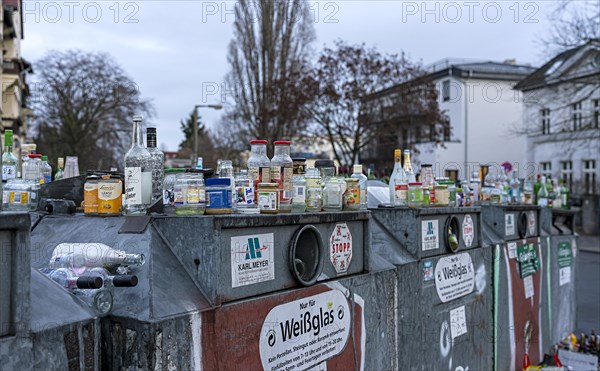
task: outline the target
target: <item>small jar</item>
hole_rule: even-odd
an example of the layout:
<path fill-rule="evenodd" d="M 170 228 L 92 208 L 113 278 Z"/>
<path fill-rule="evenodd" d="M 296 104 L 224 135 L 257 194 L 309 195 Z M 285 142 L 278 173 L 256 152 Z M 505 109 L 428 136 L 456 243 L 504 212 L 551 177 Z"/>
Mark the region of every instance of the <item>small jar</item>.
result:
<path fill-rule="evenodd" d="M 210 178 L 206 180 L 206 214 L 212 215 L 229 214 L 233 213 L 232 204 L 231 178 Z"/>
<path fill-rule="evenodd" d="M 419 208 L 423 206 L 423 197 L 422 182 L 409 182 L 408 201 L 408 206 L 411 208 Z"/>
<path fill-rule="evenodd" d="M 257 213 L 258 209 L 255 200 L 255 195 L 254 180 L 248 172 L 247 170 L 241 170 L 235 177 L 235 192 L 233 201 L 233 205 L 236 212 L 244 214 L 251 213 Z"/>
<path fill-rule="evenodd" d="M 344 207 L 343 205 L 344 210 L 360 210 L 360 186 L 358 178 L 347 178 L 343 180 L 346 182 L 346 189 L 343 196 L 343 201 Z"/>
<path fill-rule="evenodd" d="M 422 193 L 422 199 L 423 207 L 430 207 L 431 205 L 430 194 L 431 194 L 428 186 L 423 186 L 421 187 Z"/>
<path fill-rule="evenodd" d="M 186 172 L 184 168 L 166 168 L 165 171 L 165 175 L 163 183 L 163 210 L 165 214 L 175 214 L 175 197 L 174 190 L 177 177 Z"/>
<path fill-rule="evenodd" d="M 345 182 L 341 179 L 334 176 L 329 176 L 324 180 L 323 187 L 323 210 L 328 211 L 341 211 L 343 206 L 343 194 L 345 190 Z"/>
<path fill-rule="evenodd" d="M 27 211 L 30 207 L 30 196 L 28 181 L 16 178 L 17 179 L 11 179 L 3 186 L 3 210 L 18 211 Z"/>
<path fill-rule="evenodd" d="M 257 192 L 258 196 L 258 204 L 260 209 L 260 213 L 271 214 L 278 213 L 279 209 L 279 183 L 259 183 Z"/>
<path fill-rule="evenodd" d="M 306 186 L 306 212 L 320 212 L 322 208 L 322 181 L 319 169 L 315 168 L 309 168 L 305 174 Z"/>
<path fill-rule="evenodd" d="M 98 214 L 102 216 L 117 216 L 121 215 L 122 209 L 122 203 L 123 183 L 120 175 L 116 174 L 111 174 L 107 175 L 103 175 L 98 182 Z"/>
<path fill-rule="evenodd" d="M 457 194 L 456 185 L 453 181 L 449 181 L 444 183 L 447 185 L 448 190 L 449 198 L 448 206 L 453 207 L 457 206 Z"/>
<path fill-rule="evenodd" d="M 435 206 L 440 207 L 445 207 L 449 205 L 449 195 L 448 186 L 445 184 L 438 184 L 434 186 L 435 196 Z"/>
<path fill-rule="evenodd" d="M 205 206 L 206 190 L 204 183 L 202 172 L 190 168 L 187 172 L 176 177 L 174 189 L 175 199 L 175 213 L 178 215 L 202 215 L 205 211 Z"/>
<path fill-rule="evenodd" d="M 100 177 L 96 175 L 92 174 L 87 176 L 86 181 L 84 185 L 84 199 L 83 204 L 84 214 L 87 216 L 94 216 L 98 214 L 98 185 Z"/>
<path fill-rule="evenodd" d="M 292 212 L 301 213 L 306 211 L 306 188 L 305 169 L 306 167 L 304 158 L 293 158 L 293 169 L 292 184 L 293 188 L 292 197 Z"/>

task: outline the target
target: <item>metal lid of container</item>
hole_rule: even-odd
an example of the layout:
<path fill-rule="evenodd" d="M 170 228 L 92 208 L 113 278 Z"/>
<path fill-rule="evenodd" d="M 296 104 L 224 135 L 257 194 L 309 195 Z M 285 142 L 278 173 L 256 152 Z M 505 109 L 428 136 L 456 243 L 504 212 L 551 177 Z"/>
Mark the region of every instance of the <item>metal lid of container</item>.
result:
<path fill-rule="evenodd" d="M 320 168 L 324 167 L 328 168 L 335 167 L 335 164 L 333 160 L 316 160 L 314 164 L 315 168 Z"/>
<path fill-rule="evenodd" d="M 250 142 L 251 146 L 253 144 L 264 144 L 264 145 L 268 144 L 268 141 L 264 140 L 251 140 Z"/>
<path fill-rule="evenodd" d="M 277 187 L 280 185 L 277 183 L 273 183 L 267 182 L 269 183 L 260 183 L 259 182 L 258 187 Z"/>
<path fill-rule="evenodd" d="M 163 171 L 166 173 L 177 173 L 184 172 L 187 170 L 184 168 L 167 168 Z"/>
<path fill-rule="evenodd" d="M 289 141 L 281 140 L 277 140 L 279 141 L 274 141 L 273 144 L 276 145 L 291 145 L 291 142 Z"/>

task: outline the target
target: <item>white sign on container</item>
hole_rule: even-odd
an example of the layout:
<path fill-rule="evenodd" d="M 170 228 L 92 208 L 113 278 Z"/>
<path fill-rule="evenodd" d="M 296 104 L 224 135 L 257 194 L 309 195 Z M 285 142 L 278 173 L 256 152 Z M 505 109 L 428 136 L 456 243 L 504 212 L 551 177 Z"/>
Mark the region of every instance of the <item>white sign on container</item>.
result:
<path fill-rule="evenodd" d="M 260 336 L 259 345 L 260 356 L 264 370 L 282 370 L 295 369 L 304 370 L 320 364 L 326 360 L 340 354 L 344 349 L 349 338 L 351 315 L 347 299 L 340 290 L 332 290 L 323 293 L 286 303 L 273 308 L 268 314 L 264 320 Z"/>
<path fill-rule="evenodd" d="M 508 253 L 509 259 L 516 259 L 517 255 L 517 251 L 516 253 L 517 247 L 517 243 L 515 242 L 510 242 L 507 244 L 508 248 Z"/>
<path fill-rule="evenodd" d="M 233 288 L 272 280 L 275 278 L 274 269 L 274 233 L 231 237 L 231 275 Z"/>
<path fill-rule="evenodd" d="M 526 276 L 523 280 L 524 282 L 524 286 L 525 298 L 527 299 L 533 297 L 534 295 L 533 276 L 529 275 L 530 276 Z"/>
<path fill-rule="evenodd" d="M 468 213 L 464 218 L 462 227 L 463 235 L 463 240 L 466 247 L 469 248 L 471 247 L 473 242 L 474 236 L 474 224 L 472 219 L 470 215 Z"/>
<path fill-rule="evenodd" d="M 559 285 L 562 286 L 566 284 L 571 282 L 571 268 L 569 265 L 568 267 L 564 267 L 559 269 Z"/>
<path fill-rule="evenodd" d="M 329 240 L 330 260 L 336 271 L 339 274 L 347 272 L 349 266 L 351 262 L 353 249 L 352 246 L 352 235 L 346 223 L 340 223 L 342 224 L 337 224 L 333 230 Z"/>
<path fill-rule="evenodd" d="M 475 281 L 475 274 L 471 257 L 469 253 L 464 253 L 440 258 L 435 268 L 435 282 L 438 295 L 441 301 L 445 303 L 469 294 L 474 291 Z"/>
<path fill-rule="evenodd" d="M 438 220 L 422 220 L 422 226 L 421 235 L 422 251 L 434 250 L 439 248 L 439 225 Z"/>
<path fill-rule="evenodd" d="M 467 325 L 466 320 L 465 305 L 454 309 L 450 311 L 450 324 L 451 336 L 453 340 L 459 336 L 467 333 Z"/>
<path fill-rule="evenodd" d="M 505 232 L 506 236 L 515 234 L 515 215 L 511 213 L 507 213 L 505 216 Z"/>

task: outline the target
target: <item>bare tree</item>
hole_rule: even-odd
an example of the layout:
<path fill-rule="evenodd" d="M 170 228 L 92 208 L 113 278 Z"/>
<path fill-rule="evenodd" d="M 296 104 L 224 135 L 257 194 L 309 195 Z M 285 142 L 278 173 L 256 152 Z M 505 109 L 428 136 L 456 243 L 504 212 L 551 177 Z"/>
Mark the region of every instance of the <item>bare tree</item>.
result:
<path fill-rule="evenodd" d="M 359 154 L 378 139 L 391 136 L 396 129 L 399 121 L 418 117 L 430 123 L 443 122 L 443 117 L 437 105 L 437 92 L 434 85 L 426 79 L 424 71 L 416 64 L 408 60 L 405 55 L 382 55 L 374 48 L 368 48 L 364 45 L 349 45 L 342 41 L 335 41 L 335 48 L 325 48 L 322 53 L 314 70 L 313 78 L 318 85 L 318 95 L 311 106 L 311 112 L 316 123 L 316 131 L 327 137 L 332 146 L 336 160 L 343 166 L 348 166 L 359 161 Z M 377 93 L 393 87 L 393 91 L 382 94 Z"/>
<path fill-rule="evenodd" d="M 63 51 L 52 51 L 36 63 L 38 79 L 34 86 L 32 99 L 35 118 L 33 127 L 38 151 L 49 156 L 51 160 L 67 155 L 78 155 L 80 169 L 93 169 L 115 167 L 121 167 L 124 155 L 130 144 L 132 127 L 130 123 L 133 115 L 142 114 L 147 118 L 152 117 L 154 112 L 150 101 L 142 99 L 137 85 L 115 61 L 110 55 L 103 53 L 90 53 L 77 50 Z"/>
<path fill-rule="evenodd" d="M 269 140 L 295 138 L 305 126 L 308 118 L 308 113 L 304 106 L 312 98 L 304 85 L 308 69 L 308 57 L 310 53 L 310 45 L 314 39 L 314 31 L 307 3 L 303 0 L 287 1 L 265 1 L 255 2 L 239 0 L 235 8 L 234 37 L 229 46 L 228 59 L 231 69 L 226 78 L 226 86 L 232 93 L 234 101 L 226 113 L 222 123 L 228 127 L 230 132 L 236 134 L 237 140 L 247 143 L 248 139 L 257 138 Z"/>
<path fill-rule="evenodd" d="M 600 38 L 600 2 L 596 0 L 558 0 L 554 8 L 549 14 L 548 19 L 551 25 L 549 32 L 541 36 L 538 41 L 544 51 L 545 57 L 553 56 L 565 50 L 579 46 L 591 39 L 596 39 Z"/>

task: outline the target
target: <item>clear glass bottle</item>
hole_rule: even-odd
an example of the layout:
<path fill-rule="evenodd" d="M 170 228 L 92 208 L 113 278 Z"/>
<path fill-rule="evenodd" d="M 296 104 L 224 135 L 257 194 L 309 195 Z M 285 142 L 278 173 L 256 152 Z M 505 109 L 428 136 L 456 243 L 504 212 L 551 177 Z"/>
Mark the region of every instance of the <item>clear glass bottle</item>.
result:
<path fill-rule="evenodd" d="M 100 314 L 103 315 L 108 313 L 111 311 L 113 304 L 113 296 L 110 290 L 104 288 L 99 289 L 91 289 L 87 290 L 77 289 L 73 289 L 72 293 L 81 300 Z"/>
<path fill-rule="evenodd" d="M 228 178 L 230 181 L 230 186 L 232 194 L 232 207 L 235 209 L 236 204 L 233 198 L 236 194 L 235 179 L 233 164 L 231 160 L 223 160 L 219 159 L 217 167 L 217 176 L 220 178 Z"/>
<path fill-rule="evenodd" d="M 163 195 L 164 169 L 164 162 L 165 160 L 164 153 L 157 148 L 157 135 L 156 128 L 152 127 L 146 129 L 147 149 L 152 158 L 152 198 L 151 202 L 161 199 Z"/>
<path fill-rule="evenodd" d="M 546 177 L 542 175 L 541 180 L 541 185 L 539 188 L 537 195 L 537 205 L 544 207 L 548 207 L 548 192 L 546 186 L 545 188 L 546 181 Z"/>
<path fill-rule="evenodd" d="M 521 202 L 521 184 L 520 180 L 518 176 L 518 171 L 515 169 L 512 174 L 512 178 L 510 184 L 510 203 L 514 205 L 520 204 Z"/>
<path fill-rule="evenodd" d="M 402 166 L 401 157 L 401 153 L 402 153 L 400 149 L 396 149 L 394 152 L 394 159 L 395 163 L 393 171 L 390 177 L 389 185 L 390 193 L 390 203 L 394 206 L 408 206 L 408 184 L 407 180 L 406 175 Z"/>
<path fill-rule="evenodd" d="M 5 130 L 4 145 L 4 150 L 2 156 L 2 182 L 5 183 L 11 179 L 15 179 L 17 175 L 18 159 L 14 156 L 13 151 L 13 130 Z"/>
<path fill-rule="evenodd" d="M 525 179 L 523 187 L 523 203 L 527 205 L 532 205 L 534 200 L 533 193 L 533 183 L 534 183 L 530 175 Z"/>
<path fill-rule="evenodd" d="M 69 289 L 73 289 L 77 288 L 82 289 L 97 289 L 102 287 L 104 283 L 102 277 L 78 276 L 71 269 L 65 268 L 59 268 L 55 269 L 49 268 L 41 268 L 39 271 L 63 287 Z"/>
<path fill-rule="evenodd" d="M 63 179 L 64 175 L 64 158 L 60 157 L 59 157 L 57 161 L 57 165 L 58 169 L 54 177 L 55 182 L 57 180 Z"/>
<path fill-rule="evenodd" d="M 434 205 L 435 197 L 434 187 L 436 183 L 433 172 L 432 165 L 430 164 L 423 164 L 421 167 L 421 173 L 420 180 L 422 184 L 422 189 L 424 190 L 423 199 L 423 207 L 428 207 Z M 429 194 L 425 194 L 426 191 Z"/>
<path fill-rule="evenodd" d="M 77 275 L 89 268 L 94 267 L 105 267 L 109 268 L 121 265 L 133 265 L 140 266 L 145 263 L 145 256 L 142 254 L 133 254 L 120 250 L 114 249 L 102 243 L 62 243 L 54 248 L 51 259 L 49 264 L 49 268 L 71 268 Z"/>
<path fill-rule="evenodd" d="M 404 162 L 403 169 L 405 173 L 407 180 L 407 182 L 411 183 L 412 182 L 416 182 L 416 179 L 411 160 L 410 150 L 406 149 L 405 151 L 404 149 Z"/>
<path fill-rule="evenodd" d="M 472 204 L 476 205 L 480 203 L 481 199 L 480 198 L 480 188 L 481 190 L 480 183 L 479 172 L 477 171 L 473 171 L 472 174 L 470 182 L 470 186 L 471 192 L 473 196 L 471 202 L 472 200 Z"/>
<path fill-rule="evenodd" d="M 27 180 L 31 180 L 39 183 L 43 178 L 41 170 L 41 155 L 37 154 L 29 154 L 27 161 L 23 163 L 23 179 Z"/>
<path fill-rule="evenodd" d="M 368 179 L 363 173 L 362 169 L 362 165 L 358 164 L 353 166 L 353 173 L 350 178 L 355 178 L 359 179 L 360 193 L 360 209 L 366 210 L 368 207 L 368 199 L 367 201 L 368 193 L 368 187 L 367 183 Z M 414 173 L 413 176 L 414 178 Z"/>
<path fill-rule="evenodd" d="M 52 180 L 52 168 L 48 162 L 48 157 L 46 156 L 42 156 L 41 161 L 41 166 L 43 178 L 43 183 L 46 184 L 51 182 Z"/>
<path fill-rule="evenodd" d="M 132 146 L 125 156 L 125 207 L 124 211 L 126 215 L 145 215 L 148 207 L 150 205 L 152 196 L 152 157 L 143 144 L 142 129 L 142 118 L 139 116 L 133 116 Z"/>
<path fill-rule="evenodd" d="M 256 193 L 258 183 L 265 182 L 270 182 L 270 161 L 267 155 L 267 146 L 268 142 L 265 140 L 250 140 L 251 148 L 251 154 L 248 160 L 248 172 L 254 182 L 255 195 L 254 200 L 255 207 L 258 207 Z"/>
<path fill-rule="evenodd" d="M 21 144 L 20 153 L 20 164 L 17 170 L 17 178 L 24 178 L 24 172 L 23 168 L 26 162 L 29 162 L 29 155 L 35 153 L 37 148 L 37 144 L 27 143 L 25 144 Z"/>
<path fill-rule="evenodd" d="M 318 212 L 322 210 L 322 180 L 321 175 L 319 169 L 315 168 L 309 168 L 305 174 L 306 186 L 306 212 Z"/>
<path fill-rule="evenodd" d="M 104 287 L 111 289 L 116 287 L 120 288 L 125 287 L 133 287 L 137 286 L 138 281 L 138 277 L 136 275 L 126 274 L 120 274 L 114 275 L 112 274 L 104 268 L 100 267 L 94 267 L 86 270 L 80 277 L 100 278 L 104 284 Z"/>
<path fill-rule="evenodd" d="M 293 162 L 290 156 L 290 141 L 274 141 L 274 155 L 270 162 L 270 170 L 271 182 L 279 184 L 280 195 L 279 200 L 280 204 L 279 213 L 291 212 L 292 208 L 293 182 Z"/>
<path fill-rule="evenodd" d="M 301 213 L 306 211 L 306 193 L 307 183 L 305 177 L 305 158 L 293 158 L 293 177 L 292 181 L 293 185 L 292 208 L 292 212 L 297 213 Z"/>
<path fill-rule="evenodd" d="M 181 168 L 169 168 L 165 170 L 165 177 L 163 183 L 163 209 L 166 214 L 175 214 L 175 185 L 177 177 L 182 174 L 185 173 L 185 169 Z"/>

